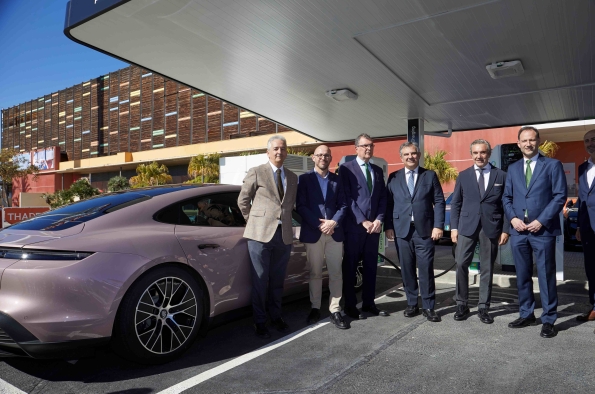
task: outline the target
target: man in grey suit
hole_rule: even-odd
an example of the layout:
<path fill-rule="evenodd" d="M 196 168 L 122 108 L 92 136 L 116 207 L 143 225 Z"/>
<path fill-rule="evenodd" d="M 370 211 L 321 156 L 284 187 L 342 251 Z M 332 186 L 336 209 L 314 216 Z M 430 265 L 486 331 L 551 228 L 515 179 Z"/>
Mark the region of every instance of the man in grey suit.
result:
<path fill-rule="evenodd" d="M 252 304 L 256 335 L 263 338 L 269 338 L 270 334 L 266 326 L 266 309 L 267 305 L 272 324 L 277 330 L 283 332 L 288 330 L 288 326 L 281 316 L 281 303 L 286 270 L 291 251 L 293 238 L 292 227 L 292 211 L 296 200 L 297 188 L 297 175 L 282 166 L 287 154 L 287 146 L 285 138 L 279 135 L 274 135 L 268 140 L 267 147 L 268 163 L 250 169 L 244 179 L 238 201 L 238 205 L 247 222 L 244 235 L 248 240 L 248 248 L 251 260 L 252 282 Z"/>
<path fill-rule="evenodd" d="M 460 173 L 457 179 L 451 205 L 451 236 L 452 242 L 457 244 L 455 255 L 457 264 L 456 291 L 457 310 L 454 315 L 454 320 L 464 320 L 469 316 L 470 311 L 467 305 L 468 301 L 469 266 L 472 261 L 475 249 L 479 241 L 480 247 L 480 270 L 481 274 L 478 310 L 478 316 L 483 323 L 489 324 L 493 323 L 493 319 L 488 312 L 490 306 L 494 265 L 498 251 L 498 246 L 506 244 L 508 240 L 510 224 L 504 217 L 502 198 L 507 173 L 489 164 L 492 149 L 489 142 L 479 138 L 471 143 L 470 150 L 474 165 Z"/>

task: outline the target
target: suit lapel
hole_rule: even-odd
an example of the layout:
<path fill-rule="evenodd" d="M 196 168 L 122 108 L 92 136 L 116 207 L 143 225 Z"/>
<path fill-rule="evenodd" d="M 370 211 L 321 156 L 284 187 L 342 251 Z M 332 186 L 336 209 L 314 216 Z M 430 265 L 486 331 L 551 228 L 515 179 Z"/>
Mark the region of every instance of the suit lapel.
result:
<path fill-rule="evenodd" d="M 587 160 L 584 165 L 583 175 L 582 175 L 584 183 L 586 184 L 589 189 L 588 189 L 590 192 L 594 190 L 595 183 L 595 179 L 592 183 L 590 187 L 589 188 L 588 182 L 587 173 L 589 169 L 589 164 Z"/>
<path fill-rule="evenodd" d="M 371 195 L 370 191 L 368 190 L 367 181 L 364 175 L 361 167 L 355 158 L 352 165 L 353 167 L 352 169 L 359 180 L 360 185 L 363 185 L 366 192 L 370 195 Z"/>
<path fill-rule="evenodd" d="M 265 173 L 265 178 L 266 182 L 268 182 L 271 189 L 277 200 L 281 204 L 282 202 L 279 197 L 279 193 L 278 193 L 275 179 L 273 173 L 273 171 L 269 163 L 267 163 L 263 166 L 263 170 Z"/>
<path fill-rule="evenodd" d="M 323 204 L 325 200 L 320 186 L 317 178 L 318 176 L 316 172 L 317 171 L 313 171 L 310 178 L 310 182 L 312 183 L 312 189 L 315 190 L 318 198 L 318 201 L 321 201 Z M 327 188 L 327 196 L 328 194 L 328 186 Z"/>
<path fill-rule="evenodd" d="M 539 155 L 538 154 L 538 158 L 537 158 L 534 172 L 532 173 L 531 180 L 527 189 L 527 191 L 529 191 L 535 182 L 538 177 L 544 166 L 543 160 L 544 162 L 543 156 Z"/>
<path fill-rule="evenodd" d="M 426 169 L 422 168 L 423 167 L 418 167 L 418 175 L 417 180 L 415 183 L 413 195 L 410 197 L 414 198 L 416 194 L 422 179 L 423 179 Z M 408 193 L 408 188 L 407 191 Z"/>
<path fill-rule="evenodd" d="M 398 186 L 400 187 L 404 196 L 408 196 L 411 197 L 407 186 L 406 169 L 401 170 L 403 171 L 398 172 L 396 178 Z"/>

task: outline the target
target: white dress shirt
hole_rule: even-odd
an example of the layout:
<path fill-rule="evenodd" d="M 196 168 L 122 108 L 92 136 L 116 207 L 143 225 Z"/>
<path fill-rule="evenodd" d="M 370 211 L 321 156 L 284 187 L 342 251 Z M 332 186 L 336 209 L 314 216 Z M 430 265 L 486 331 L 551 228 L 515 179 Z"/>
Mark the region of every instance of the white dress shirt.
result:
<path fill-rule="evenodd" d="M 414 170 L 410 170 L 406 168 L 405 169 L 405 181 L 407 189 L 409 191 L 408 187 L 409 177 L 413 176 L 414 181 L 413 183 L 415 188 L 419 173 L 419 166 L 417 166 Z M 411 216 L 411 221 L 414 221 L 414 216 L 412 211 Z M 414 173 L 410 174 L 410 172 L 411 171 Z"/>
<path fill-rule="evenodd" d="M 490 163 L 487 163 L 483 170 L 484 178 L 484 190 L 487 191 L 489 180 L 491 165 Z M 476 177 L 476 180 L 479 181 L 479 176 L 480 172 L 479 171 L 478 172 L 479 168 L 476 164 L 474 164 L 474 168 Z"/>
<path fill-rule="evenodd" d="M 277 185 L 277 175 L 276 171 L 279 169 L 281 170 L 281 179 L 282 179 L 284 194 L 286 191 L 287 183 L 284 171 L 284 165 L 279 168 L 275 166 L 269 160 L 269 163 L 272 169 L 273 173 L 273 177 L 276 185 Z M 281 220 L 279 220 L 278 223 L 281 224 Z"/>
<path fill-rule="evenodd" d="M 370 164 L 371 163 L 366 163 L 357 156 L 356 155 L 356 160 L 364 176 L 364 179 L 367 179 L 366 170 L 366 166 L 369 166 L 369 169 L 372 182 L 372 185 L 374 185 L 374 172 Z"/>
<path fill-rule="evenodd" d="M 593 181 L 595 178 L 595 166 L 591 158 L 589 158 L 588 163 L 588 167 L 586 175 L 587 177 L 587 185 L 589 189 L 590 189 L 593 183 Z"/>
<path fill-rule="evenodd" d="M 530 159 L 525 159 L 527 158 L 523 157 L 523 170 L 524 170 L 523 174 L 526 174 L 526 169 L 527 165 L 526 161 L 528 160 L 531 160 L 530 164 L 531 168 L 531 171 L 532 175 L 534 174 L 535 170 L 536 162 L 539 156 L 539 154 L 536 155 Z"/>

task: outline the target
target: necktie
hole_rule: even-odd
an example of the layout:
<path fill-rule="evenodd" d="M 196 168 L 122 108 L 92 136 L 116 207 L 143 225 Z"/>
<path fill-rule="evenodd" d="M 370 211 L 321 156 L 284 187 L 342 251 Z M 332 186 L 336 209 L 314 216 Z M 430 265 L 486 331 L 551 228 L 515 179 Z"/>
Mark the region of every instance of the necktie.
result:
<path fill-rule="evenodd" d="M 280 200 L 281 201 L 283 201 L 284 195 L 283 182 L 281 176 L 281 169 L 277 169 L 276 172 L 276 178 L 277 188 Z"/>
<path fill-rule="evenodd" d="M 368 188 L 370 193 L 372 193 L 372 189 L 373 189 L 371 173 L 370 174 L 369 165 L 366 163 L 364 163 L 364 165 L 366 169 L 366 179 Z"/>
<path fill-rule="evenodd" d="M 481 195 L 482 199 L 485 193 L 485 189 L 484 172 L 484 168 L 478 168 L 479 174 L 478 181 L 480 193 L 480 197 Z"/>
<path fill-rule="evenodd" d="M 414 173 L 413 171 L 409 171 L 408 174 L 409 174 L 408 183 L 407 183 L 410 194 L 412 197 L 414 190 Z"/>
<path fill-rule="evenodd" d="M 530 183 L 532 175 L 532 171 L 530 166 L 531 160 L 526 160 L 526 164 L 527 164 L 525 175 L 526 185 L 528 187 Z"/>

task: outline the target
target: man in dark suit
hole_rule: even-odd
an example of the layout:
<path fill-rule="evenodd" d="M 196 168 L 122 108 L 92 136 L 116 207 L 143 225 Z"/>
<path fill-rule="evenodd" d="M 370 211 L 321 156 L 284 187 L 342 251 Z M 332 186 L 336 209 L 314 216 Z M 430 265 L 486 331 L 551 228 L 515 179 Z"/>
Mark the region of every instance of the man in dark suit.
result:
<path fill-rule="evenodd" d="M 311 310 L 307 320 L 310 325 L 319 322 L 322 291 L 322 269 L 325 262 L 329 273 L 329 308 L 331 321 L 337 328 L 344 329 L 348 328 L 341 315 L 339 303 L 342 296 L 342 266 L 344 233 L 341 225 L 346 209 L 343 192 L 339 185 L 339 176 L 329 172 L 329 166 L 332 160 L 331 151 L 327 146 L 323 145 L 316 148 L 312 157 L 315 164 L 315 169 L 299 176 L 296 204 L 296 208 L 302 219 L 300 235 L 299 240 L 305 244 L 309 269 L 309 283 Z"/>
<path fill-rule="evenodd" d="M 511 246 L 516 270 L 520 317 L 509 324 L 509 328 L 520 328 L 536 324 L 536 318 L 534 314 L 535 302 L 533 291 L 533 254 L 537 268 L 541 301 L 543 310 L 541 318 L 543 324 L 540 335 L 546 339 L 558 335 L 554 324 L 557 318 L 557 307 L 558 301 L 556 284 L 555 248 L 556 236 L 562 234 L 559 215 L 567 197 L 567 186 L 563 167 L 560 161 L 542 156 L 538 150 L 540 144 L 539 131 L 530 125 L 520 129 L 518 135 L 518 145 L 522 152 L 523 158 L 509 166 L 503 199 L 505 214 L 510 222 Z"/>
<path fill-rule="evenodd" d="M 419 166 L 420 153 L 417 146 L 410 142 L 404 142 L 400 148 L 400 156 L 406 167 L 390 174 L 387 185 L 388 198 L 386 215 L 388 219 L 385 225 L 386 234 L 389 239 L 395 239 L 395 244 L 401 267 L 402 278 L 406 293 L 408 306 L 404 312 L 405 317 L 413 317 L 419 313 L 418 302 L 418 293 L 421 291 L 423 314 L 429 321 L 436 322 L 442 321 L 440 317 L 435 311 L 435 287 L 433 267 L 435 249 L 434 242 L 442 238 L 445 215 L 445 202 L 443 192 L 436 173 Z M 419 287 L 416 272 L 416 264 L 419 272 Z"/>
<path fill-rule="evenodd" d="M 297 192 L 297 175 L 282 166 L 287 155 L 287 147 L 285 138 L 278 134 L 269 138 L 267 145 L 268 162 L 259 166 L 250 168 L 244 180 L 238 199 L 238 206 L 247 222 L 243 236 L 248 239 L 247 243 L 251 261 L 252 283 L 252 304 L 256 335 L 262 338 L 269 338 L 270 334 L 265 324 L 267 306 L 272 325 L 280 332 L 285 332 L 290 328 L 281 316 L 282 293 L 293 241 L 292 214 Z"/>
<path fill-rule="evenodd" d="M 578 211 L 578 225 L 576 233 L 577 239 L 582 243 L 583 249 L 585 270 L 588 282 L 589 299 L 591 306 L 588 311 L 578 316 L 576 320 L 583 321 L 595 321 L 595 216 L 595 129 L 587 132 L 584 137 L 584 142 L 586 150 L 590 157 L 588 160 L 580 165 L 578 170 L 579 178 L 579 193 L 577 201 Z"/>
<path fill-rule="evenodd" d="M 385 214 L 387 200 L 383 172 L 379 167 L 368 162 L 373 155 L 374 145 L 370 136 L 366 134 L 360 134 L 355 140 L 356 159 L 345 163 L 341 166 L 339 172 L 340 182 L 343 188 L 347 209 L 343 226 L 345 233 L 343 271 L 343 297 L 345 301 L 345 314 L 354 319 L 365 319 L 364 311 L 374 315 L 389 316 L 388 312 L 379 309 L 374 305 L 379 239 Z M 362 311 L 356 308 L 357 301 L 355 290 L 356 271 L 359 260 L 363 260 Z"/>
<path fill-rule="evenodd" d="M 494 265 L 497 255 L 499 245 L 504 245 L 508 240 L 509 223 L 504 217 L 502 198 L 507 173 L 489 164 L 492 149 L 488 141 L 479 139 L 471 143 L 470 150 L 474 165 L 460 173 L 457 179 L 451 203 L 451 236 L 452 242 L 457 244 L 455 255 L 457 264 L 456 291 L 457 309 L 453 318 L 458 321 L 465 320 L 470 312 L 468 306 L 469 269 L 478 241 L 480 246 L 480 270 L 481 274 L 478 309 L 478 316 L 483 323 L 490 324 L 494 322 L 488 311 L 490 306 Z"/>

